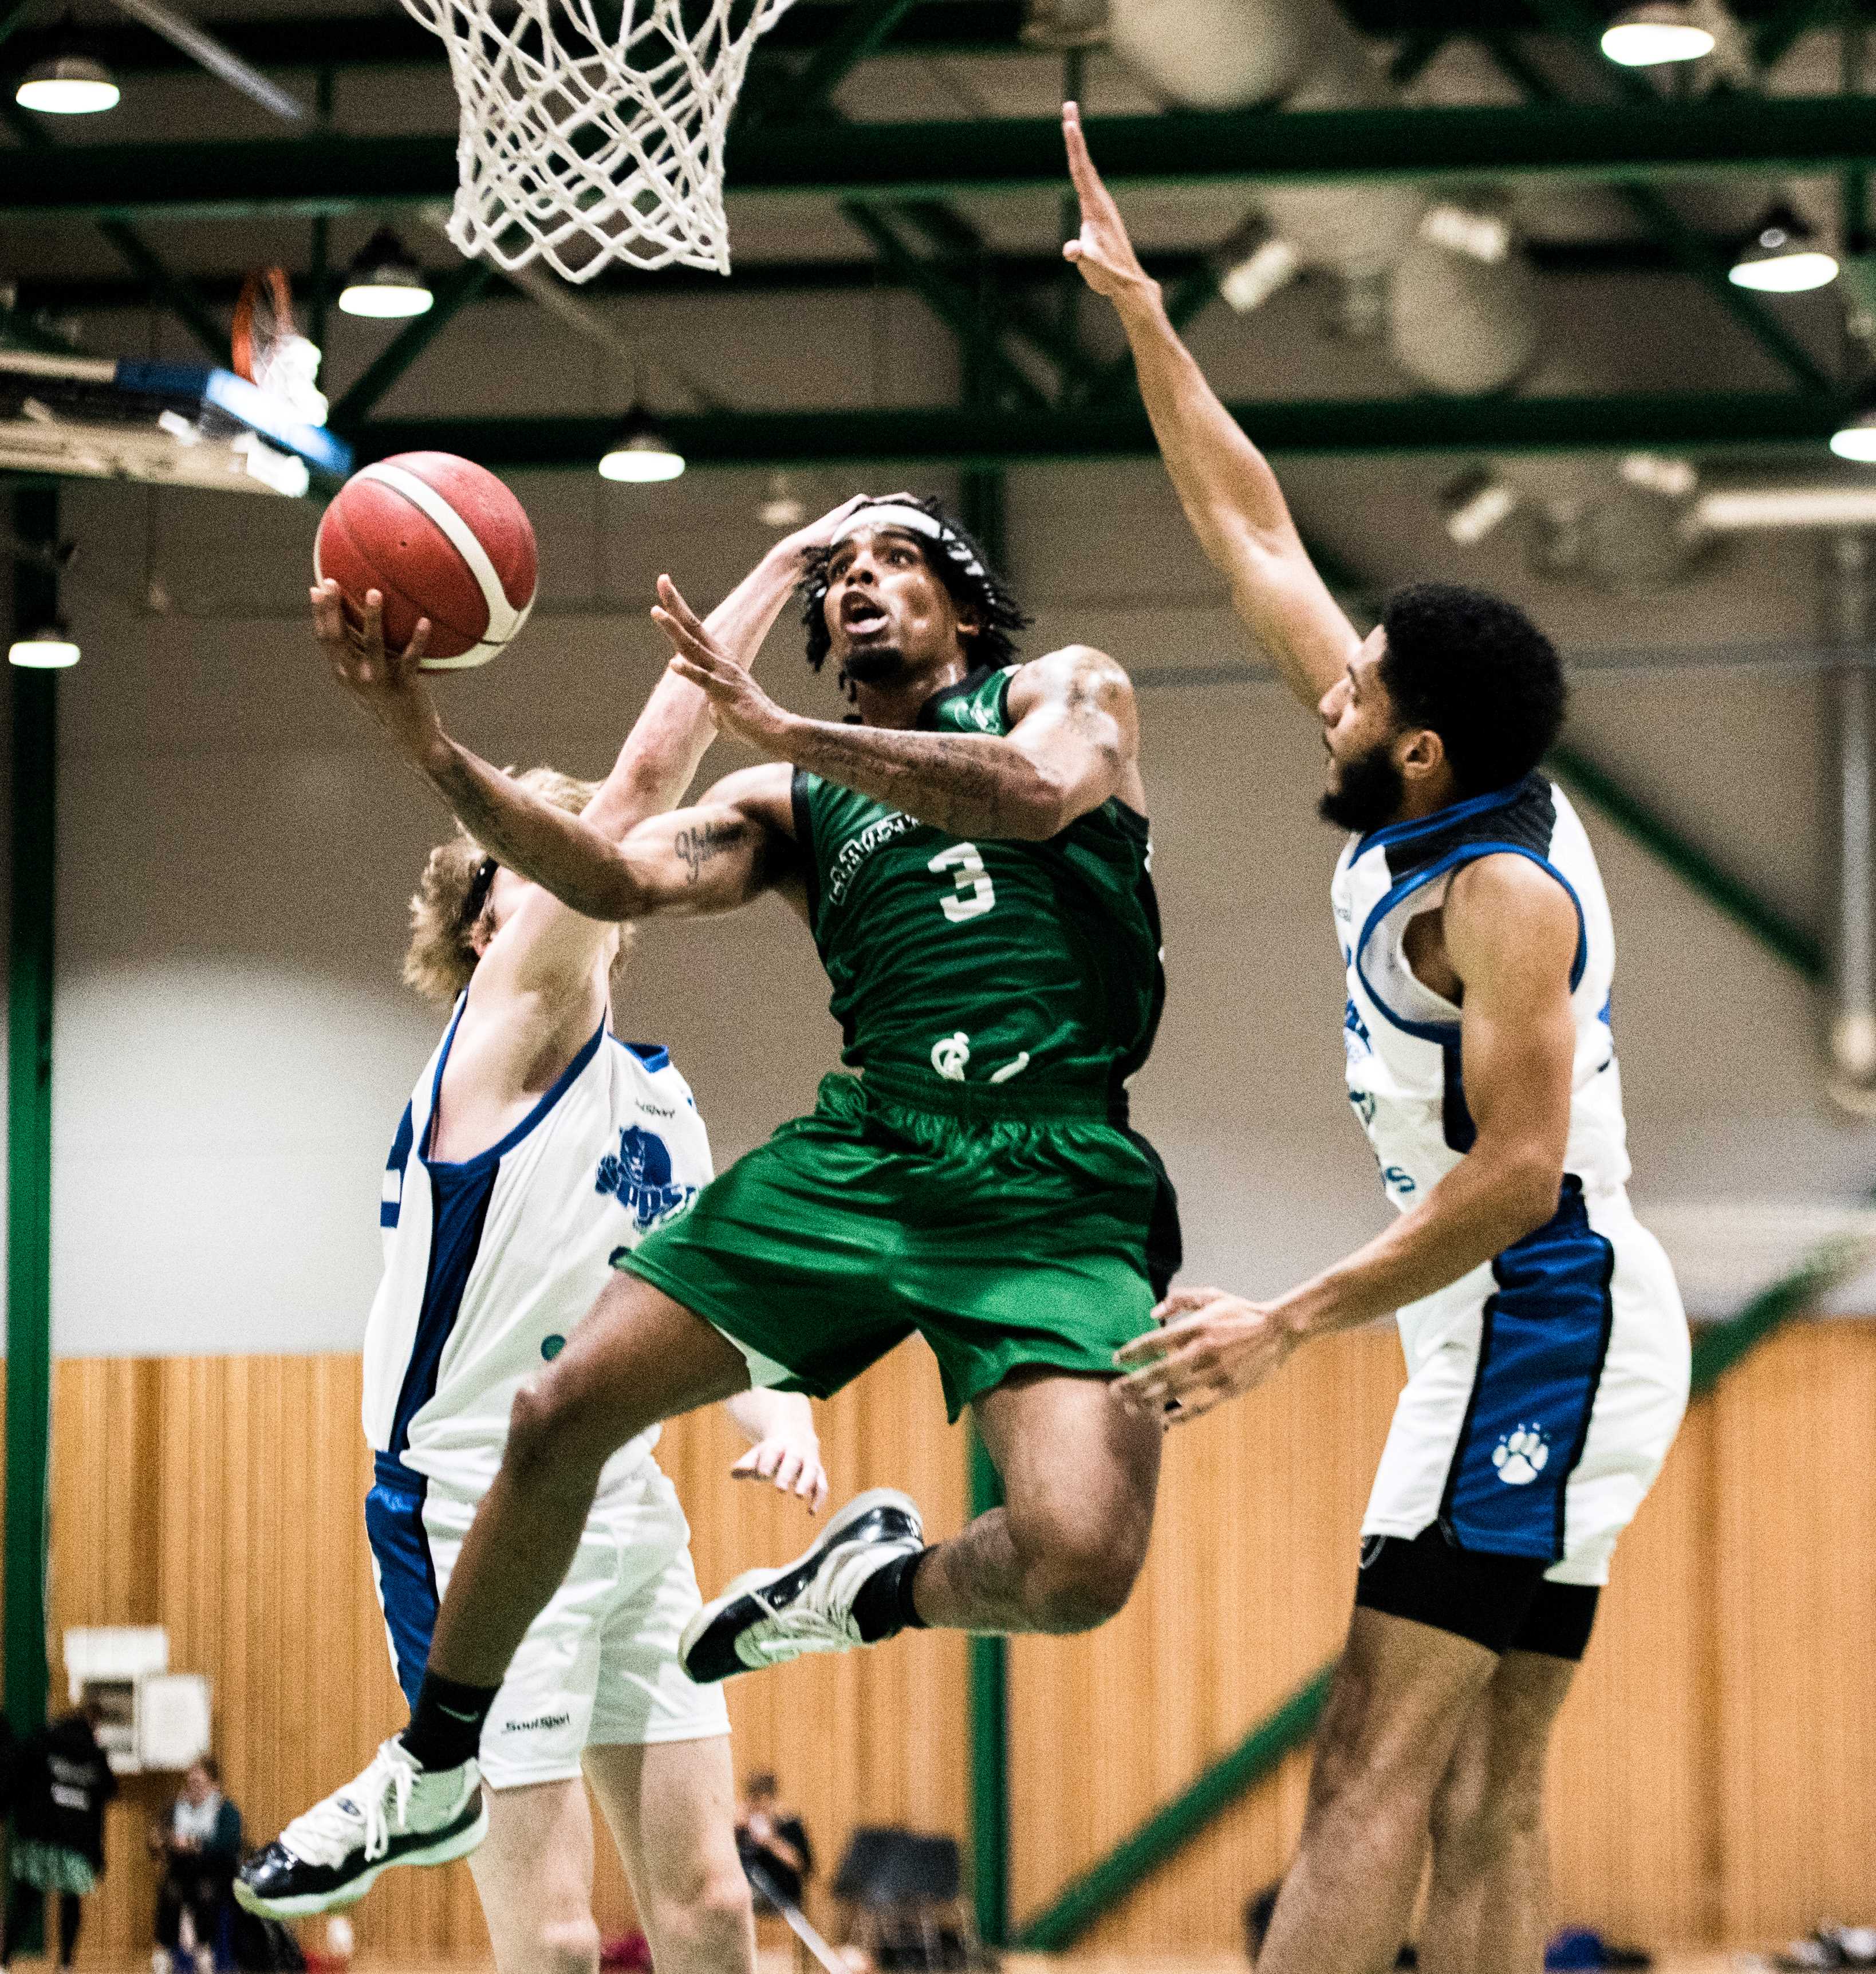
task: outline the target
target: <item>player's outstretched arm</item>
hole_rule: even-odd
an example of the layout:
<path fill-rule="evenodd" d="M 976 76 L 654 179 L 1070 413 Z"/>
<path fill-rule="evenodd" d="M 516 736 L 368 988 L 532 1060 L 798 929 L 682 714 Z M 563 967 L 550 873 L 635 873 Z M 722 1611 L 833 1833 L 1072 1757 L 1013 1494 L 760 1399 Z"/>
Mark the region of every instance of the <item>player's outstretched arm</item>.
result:
<path fill-rule="evenodd" d="M 905 731 L 805 719 L 785 711 L 719 648 L 674 589 L 654 615 L 674 643 L 673 669 L 710 694 L 720 725 L 769 757 L 810 771 L 959 835 L 1044 841 L 1117 793 L 1141 805 L 1136 763 L 1137 734 L 1133 692 L 1124 671 L 1104 653 L 1072 646 L 1022 668 L 1011 688 L 1009 706 L 1015 723 L 1006 736 Z"/>
<path fill-rule="evenodd" d="M 759 1388 L 736 1395 L 726 1402 L 726 1409 L 749 1444 L 749 1450 L 733 1464 L 733 1478 L 769 1482 L 784 1494 L 792 1493 L 805 1502 L 810 1514 L 818 1514 L 827 1497 L 828 1484 L 809 1402 L 805 1395 Z"/>
<path fill-rule="evenodd" d="M 1274 1303 L 1257 1304 L 1212 1288 L 1179 1289 L 1155 1312 L 1164 1326 L 1123 1348 L 1117 1360 L 1133 1372 L 1119 1387 L 1123 1399 L 1154 1415 L 1183 1421 L 1263 1381 L 1300 1342 L 1387 1315 L 1455 1281 L 1546 1224 L 1557 1211 L 1569 1133 L 1576 1043 L 1569 982 L 1580 932 L 1575 905 L 1560 884 L 1527 858 L 1509 853 L 1479 859 L 1455 877 L 1441 913 L 1446 955 L 1462 984 L 1461 1047 L 1466 1103 L 1477 1130 L 1473 1149 L 1420 1202 L 1366 1246 Z"/>
<path fill-rule="evenodd" d="M 1063 251 L 1091 286 L 1115 305 L 1133 352 L 1140 389 L 1170 478 L 1205 554 L 1229 582 L 1235 608 L 1292 689 L 1311 709 L 1341 674 L 1361 640 L 1307 555 L 1269 463 L 1225 410 L 1166 316 L 1160 289 L 1140 265 L 1117 205 L 1093 164 L 1075 103 L 1064 105 L 1064 128 L 1071 172 L 1081 207 L 1081 231 Z"/>
<path fill-rule="evenodd" d="M 360 628 L 349 628 L 336 590 L 324 586 L 312 592 L 316 634 L 337 681 L 377 720 L 398 752 L 498 862 L 537 883 L 578 913 L 610 923 L 658 914 L 728 910 L 788 876 L 791 818 L 786 771 L 746 770 L 717 785 L 696 808 L 651 818 L 619 842 L 540 798 L 446 734 L 418 667 L 430 628 L 424 619 L 402 652 L 385 647 L 379 592 L 369 592 Z"/>

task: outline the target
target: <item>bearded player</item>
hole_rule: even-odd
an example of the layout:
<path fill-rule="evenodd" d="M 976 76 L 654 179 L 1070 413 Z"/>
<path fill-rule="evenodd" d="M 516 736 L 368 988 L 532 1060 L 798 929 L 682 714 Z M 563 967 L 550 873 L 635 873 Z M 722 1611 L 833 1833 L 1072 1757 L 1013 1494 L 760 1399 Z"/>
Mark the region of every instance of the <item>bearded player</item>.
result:
<path fill-rule="evenodd" d="M 578 916 L 461 835 L 431 853 L 414 903 L 406 982 L 454 1011 L 396 1130 L 380 1208 L 386 1264 L 365 1338 L 364 1421 L 376 1469 L 365 1510 L 375 1575 L 399 1684 L 415 1699 L 436 1612 L 477 1507 L 499 1470 L 515 1392 L 579 1332 L 609 1262 L 683 1212 L 712 1175 L 707 1137 L 685 1081 L 662 1048 L 618 1040 L 609 1015 L 628 936 L 620 926 Z M 677 1662 L 681 1633 L 700 1605 L 678 1499 L 653 1458 L 655 1429 L 630 1437 L 600 1468 L 559 1585 L 526 1630 L 480 1730 L 480 1782 L 422 1847 L 435 1860 L 468 1853 L 501 1974 L 592 1974 L 599 1949 L 591 1907 L 593 1837 L 583 1771 L 614 1834 L 660 1968 L 686 1974 L 750 1974 L 754 1947 L 749 1891 L 736 1850 L 727 1718 L 720 1690 L 692 1683 Z M 409 1757 L 394 1740 L 353 1788 L 296 1822 L 242 1874 L 237 1894 L 250 1908 L 287 1917 L 360 1895 L 411 1837 L 376 1812 L 412 1785 Z M 527 783 L 612 840 L 681 797 L 715 730 L 707 694 L 670 676 L 652 694 L 606 782 L 598 789 L 538 769 Z M 826 1487 L 805 1398 L 753 1390 L 730 1399 L 730 1411 L 755 1445 L 735 1471 L 794 1491 L 817 1508 Z M 717 633 L 753 650 L 795 590 L 805 550 L 823 549 L 835 516 L 781 543 L 712 618 Z M 328 651 L 344 651 L 349 633 L 335 585 L 314 591 L 315 629 Z"/>
<path fill-rule="evenodd" d="M 483 1500 L 445 1595 L 401 1756 L 411 1786 L 395 1799 L 360 1779 L 416 1862 L 474 1789 L 477 1737 L 518 1643 L 565 1573 L 599 1478 L 618 1448 L 661 1419 L 756 1385 L 830 1395 L 914 1330 L 933 1348 L 952 1417 L 969 1408 L 1004 1480 L 1006 1503 L 929 1548 L 913 1503 L 889 1489 L 861 1495 L 795 1564 L 743 1577 L 686 1628 L 683 1662 L 700 1683 L 815 1651 L 874 1644 L 908 1626 L 1066 1632 L 1099 1625 L 1123 1604 L 1145 1556 L 1156 1485 L 1160 1431 L 1113 1398 L 1113 1351 L 1143 1332 L 1177 1261 L 1177 1212 L 1158 1158 L 1127 1126 L 1126 1085 L 1150 1049 L 1164 994 L 1133 690 L 1118 664 L 1084 646 L 1016 664 L 1012 636 L 1025 620 L 972 541 L 934 504 L 897 497 L 858 506 L 809 566 L 806 615 L 810 663 L 833 658 L 858 715 L 851 724 L 794 716 L 752 686 L 749 631 L 700 625 L 667 579 L 654 615 L 675 647 L 673 674 L 707 694 L 718 723 L 765 758 L 717 785 L 697 806 L 643 824 L 619 841 L 543 802 L 446 736 L 413 661 L 372 643 L 340 657 L 343 680 L 500 862 L 600 922 L 730 911 L 772 890 L 806 922 L 829 975 L 851 1072 L 825 1078 L 816 1106 L 704 1189 L 690 1212 L 622 1254 L 589 1319 L 516 1398 L 501 1472 Z M 363 1842 L 326 1882 L 339 1887 L 368 1867 Z"/>
<path fill-rule="evenodd" d="M 1589 840 L 1566 798 L 1537 769 L 1562 721 L 1566 689 L 1556 652 L 1519 610 L 1477 592 L 1426 584 L 1396 594 L 1371 636 L 1358 635 L 1311 565 L 1270 467 L 1218 402 L 1176 334 L 1091 161 L 1072 103 L 1064 120 L 1084 225 L 1066 252 L 1120 315 L 1166 465 L 1195 531 L 1260 645 L 1320 723 L 1329 759 L 1323 818 L 1353 833 L 1335 872 L 1333 909 L 1346 972 L 1346 1086 L 1399 1217 L 1386 1234 L 1273 1303 L 1254 1304 L 1212 1289 L 1181 1289 L 1159 1311 L 1166 1327 L 1120 1353 L 1136 1370 L 1122 1392 L 1148 1418 L 1194 1416 L 1267 1377 L 1300 1342 L 1397 1312 L 1409 1370 L 1365 1521 L 1356 1612 L 1320 1730 L 1304 1834 L 1258 1962 L 1260 1974 L 1362 1974 L 1390 1962 L 1405 1931 L 1430 1835 L 1434 1867 L 1419 1954 L 1434 1974 L 1537 1974 L 1545 1939 L 1544 1764 L 1551 1731 L 1588 1639 L 1613 1548 L 1661 1466 L 1688 1397 L 1688 1333 L 1671 1267 L 1627 1202 L 1625 1133 L 1609 1012 L 1614 957 L 1611 916 Z"/>

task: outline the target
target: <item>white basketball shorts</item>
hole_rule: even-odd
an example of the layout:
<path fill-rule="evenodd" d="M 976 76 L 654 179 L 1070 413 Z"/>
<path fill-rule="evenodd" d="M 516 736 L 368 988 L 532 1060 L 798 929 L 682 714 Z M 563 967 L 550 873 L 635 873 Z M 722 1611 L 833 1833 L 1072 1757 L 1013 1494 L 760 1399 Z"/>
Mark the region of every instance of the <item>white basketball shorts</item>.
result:
<path fill-rule="evenodd" d="M 671 1482 L 649 1458 L 626 1480 L 609 1487 L 591 1512 L 566 1579 L 525 1635 L 484 1729 L 479 1759 L 484 1779 L 497 1789 L 578 1777 L 582 1750 L 589 1745 L 657 1743 L 727 1734 L 730 1723 L 720 1687 L 693 1684 L 677 1658 L 681 1631 L 702 1602 L 688 1549 L 688 1526 Z M 409 1491 L 408 1471 L 384 1463 L 366 1503 L 374 1574 L 396 1676 L 414 1705 L 438 1606 L 475 1511 L 475 1501 L 429 1483 L 421 1496 Z"/>
<path fill-rule="evenodd" d="M 1658 1474 L 1684 1414 L 1689 1392 L 1690 1339 L 1679 1294 L 1668 1258 L 1618 1189 L 1588 1195 L 1569 1178 L 1556 1218 L 1491 1263 L 1400 1315 L 1408 1371 L 1363 1526 L 1363 1534 L 1413 1538 L 1437 1521 L 1460 1549 L 1543 1560 L 1549 1581 L 1588 1586 L 1605 1584 L 1614 1546 Z"/>

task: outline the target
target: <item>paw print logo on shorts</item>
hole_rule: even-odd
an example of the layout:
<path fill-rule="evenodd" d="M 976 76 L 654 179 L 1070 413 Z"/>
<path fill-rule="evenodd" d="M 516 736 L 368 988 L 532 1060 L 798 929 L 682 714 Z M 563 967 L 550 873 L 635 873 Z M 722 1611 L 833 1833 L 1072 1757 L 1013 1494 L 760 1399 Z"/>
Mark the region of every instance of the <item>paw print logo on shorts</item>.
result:
<path fill-rule="evenodd" d="M 1500 1481 L 1508 1485 L 1523 1486 L 1534 1481 L 1547 1463 L 1550 1451 L 1547 1439 L 1541 1427 L 1520 1425 L 1512 1431 L 1502 1436 L 1491 1458 Z"/>

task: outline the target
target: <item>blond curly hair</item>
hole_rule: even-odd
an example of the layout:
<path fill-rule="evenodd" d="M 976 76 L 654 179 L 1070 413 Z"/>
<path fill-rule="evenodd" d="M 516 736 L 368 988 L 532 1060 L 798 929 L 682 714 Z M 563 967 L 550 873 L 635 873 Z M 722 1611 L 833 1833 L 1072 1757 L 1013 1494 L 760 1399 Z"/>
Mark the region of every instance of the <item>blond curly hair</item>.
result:
<path fill-rule="evenodd" d="M 477 884 L 478 875 L 488 857 L 482 845 L 459 826 L 455 835 L 431 851 L 409 907 L 412 933 L 402 969 L 403 982 L 426 998 L 448 1006 L 467 985 L 478 962 L 474 934 L 490 916 L 489 886 Z M 514 777 L 522 785 L 570 815 L 581 814 L 597 792 L 598 784 L 572 777 L 549 766 L 537 766 Z M 471 916 L 469 909 L 479 889 L 480 908 Z M 621 958 L 627 941 L 621 939 Z"/>

